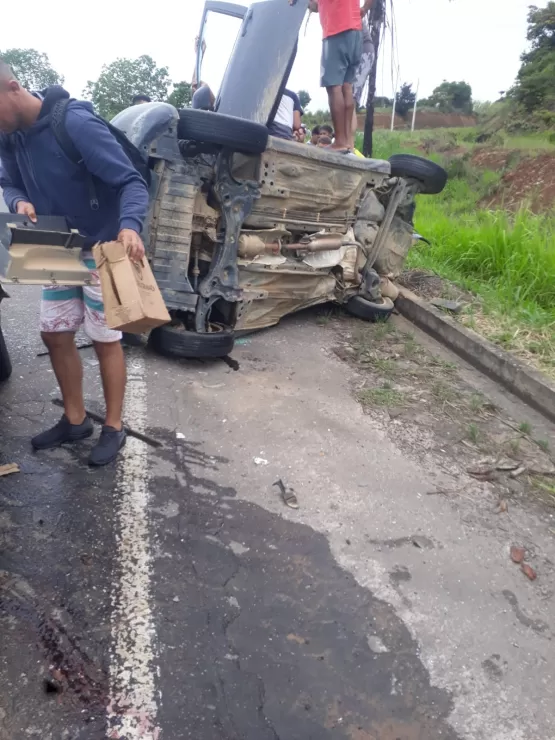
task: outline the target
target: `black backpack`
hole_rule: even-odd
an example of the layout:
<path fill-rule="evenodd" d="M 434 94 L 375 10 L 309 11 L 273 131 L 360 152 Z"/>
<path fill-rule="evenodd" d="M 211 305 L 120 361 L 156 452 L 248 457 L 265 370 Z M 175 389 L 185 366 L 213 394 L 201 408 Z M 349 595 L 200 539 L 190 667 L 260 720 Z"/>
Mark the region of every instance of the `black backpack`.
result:
<path fill-rule="evenodd" d="M 64 99 L 56 102 L 51 111 L 50 123 L 53 134 L 58 144 L 67 157 L 78 166 L 83 163 L 81 155 L 67 131 L 65 123 L 67 108 L 72 99 Z M 143 178 L 149 187 L 151 182 L 151 174 L 148 164 L 144 159 L 139 150 L 127 137 L 123 132 L 101 117 L 97 116 L 107 127 L 111 133 L 121 146 L 128 157 L 131 163 Z M 91 210 L 98 210 L 99 204 L 95 184 L 95 177 L 88 172 L 89 191 Z"/>

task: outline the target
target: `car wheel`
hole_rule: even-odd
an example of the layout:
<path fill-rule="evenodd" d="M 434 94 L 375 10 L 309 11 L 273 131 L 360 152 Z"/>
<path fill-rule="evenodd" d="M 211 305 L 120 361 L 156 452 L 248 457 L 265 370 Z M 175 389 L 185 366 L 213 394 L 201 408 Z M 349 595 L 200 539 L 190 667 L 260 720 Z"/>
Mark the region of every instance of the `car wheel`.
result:
<path fill-rule="evenodd" d="M 183 109 L 179 111 L 178 138 L 222 146 L 242 153 L 259 154 L 265 151 L 268 140 L 268 130 L 264 125 L 231 116 L 195 109 Z"/>
<path fill-rule="evenodd" d="M 0 327 L 0 381 L 4 381 L 8 379 L 12 372 L 12 366 L 10 358 L 3 334 Z"/>
<path fill-rule="evenodd" d="M 346 310 L 351 314 L 366 321 L 375 322 L 388 320 L 394 309 L 394 304 L 392 300 L 384 297 L 379 301 L 374 302 L 367 299 L 362 296 L 354 296 L 347 301 Z"/>
<path fill-rule="evenodd" d="M 234 345 L 234 333 L 216 325 L 211 325 L 213 330 L 206 333 L 199 333 L 186 330 L 183 326 L 163 325 L 152 330 L 149 337 L 149 345 L 158 353 L 169 357 L 184 358 L 220 358 L 229 355 Z"/>
<path fill-rule="evenodd" d="M 448 180 L 448 174 L 441 166 L 427 159 L 413 155 L 403 154 L 390 156 L 391 173 L 393 176 L 417 180 L 421 185 L 420 192 L 424 194 L 438 194 L 442 192 Z"/>

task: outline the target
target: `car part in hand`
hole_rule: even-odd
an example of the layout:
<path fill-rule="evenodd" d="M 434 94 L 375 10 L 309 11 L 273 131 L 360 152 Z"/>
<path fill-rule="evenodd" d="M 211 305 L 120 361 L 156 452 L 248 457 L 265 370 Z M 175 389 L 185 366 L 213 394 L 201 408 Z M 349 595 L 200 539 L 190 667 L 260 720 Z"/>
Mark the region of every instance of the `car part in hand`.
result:
<path fill-rule="evenodd" d="M 405 154 L 398 154 L 390 157 L 391 172 L 393 176 L 416 180 L 421 184 L 420 191 L 423 194 L 438 194 L 442 192 L 446 185 L 448 178 L 447 172 L 439 165 L 427 159 L 413 155 Z"/>
<path fill-rule="evenodd" d="M 389 319 L 394 309 L 394 305 L 392 300 L 388 298 L 382 298 L 377 301 L 370 301 L 361 296 L 354 296 L 347 301 L 346 310 L 353 315 L 364 320 L 372 322 L 385 321 Z"/>
<path fill-rule="evenodd" d="M 183 325 L 165 325 L 154 329 L 149 335 L 149 345 L 160 354 L 171 357 L 196 359 L 209 358 L 219 358 L 227 356 L 233 349 L 234 343 L 234 333 L 219 326 L 211 324 L 213 331 L 201 333 L 186 330 Z"/>

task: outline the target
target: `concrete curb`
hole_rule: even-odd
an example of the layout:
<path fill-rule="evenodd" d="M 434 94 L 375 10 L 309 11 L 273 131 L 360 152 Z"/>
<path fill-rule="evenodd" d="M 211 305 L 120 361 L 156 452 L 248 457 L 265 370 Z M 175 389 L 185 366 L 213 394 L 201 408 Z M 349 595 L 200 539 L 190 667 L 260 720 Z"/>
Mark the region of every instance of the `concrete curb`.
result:
<path fill-rule="evenodd" d="M 464 327 L 404 287 L 399 286 L 400 294 L 394 305 L 403 316 L 450 348 L 478 369 L 502 384 L 509 390 L 552 421 L 555 421 L 555 383 L 539 372 L 529 367 L 522 362 L 472 331 Z"/>

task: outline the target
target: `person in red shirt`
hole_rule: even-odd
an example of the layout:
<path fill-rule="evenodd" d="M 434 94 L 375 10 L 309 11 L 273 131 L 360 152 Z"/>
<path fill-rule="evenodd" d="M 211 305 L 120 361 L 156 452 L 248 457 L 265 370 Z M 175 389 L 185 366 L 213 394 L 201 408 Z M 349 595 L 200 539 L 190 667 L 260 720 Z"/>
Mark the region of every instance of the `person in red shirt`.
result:
<path fill-rule="evenodd" d="M 363 7 L 360 7 L 360 0 L 309 0 L 309 9 L 314 12 L 319 12 L 323 33 L 321 86 L 327 89 L 330 107 L 335 133 L 334 149 L 349 153 L 354 147 L 353 115 L 355 107 L 353 95 L 353 84 L 362 53 L 362 18 L 372 6 L 373 0 L 365 0 Z"/>

